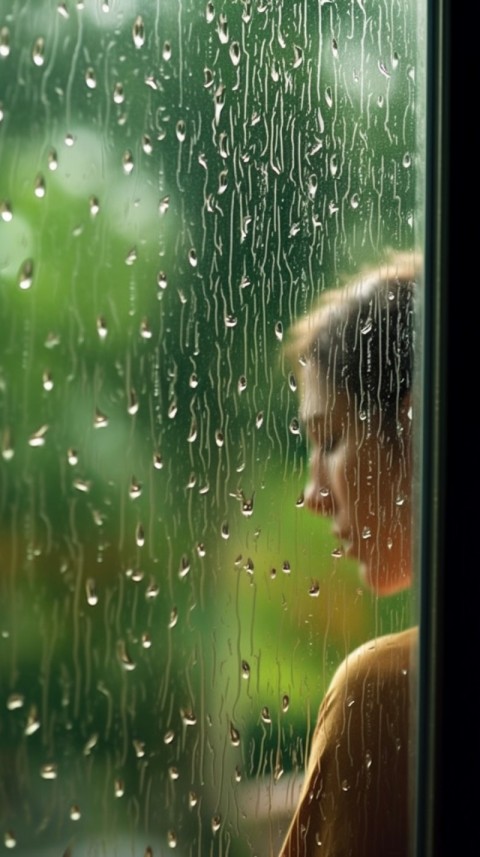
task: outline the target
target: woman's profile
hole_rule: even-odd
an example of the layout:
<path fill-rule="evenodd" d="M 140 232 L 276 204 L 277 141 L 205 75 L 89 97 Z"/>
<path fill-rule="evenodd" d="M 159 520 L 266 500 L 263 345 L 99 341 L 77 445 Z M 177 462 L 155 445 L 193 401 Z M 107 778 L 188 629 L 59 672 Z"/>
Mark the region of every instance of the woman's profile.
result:
<path fill-rule="evenodd" d="M 315 513 L 332 517 L 333 529 L 349 555 L 358 558 L 363 581 L 379 595 L 387 595 L 408 587 L 412 580 L 412 385 L 414 346 L 414 302 L 419 266 L 412 254 L 396 254 L 379 267 L 364 272 L 346 286 L 326 293 L 318 308 L 294 327 L 291 348 L 301 365 L 301 414 L 310 438 L 310 480 L 305 492 L 305 505 Z M 281 852 L 281 857 L 393 857 L 407 855 L 410 836 L 409 789 L 411 745 L 411 671 L 415 664 L 417 628 L 373 639 L 349 655 L 337 670 L 321 706 L 311 746 L 304 786 Z"/>

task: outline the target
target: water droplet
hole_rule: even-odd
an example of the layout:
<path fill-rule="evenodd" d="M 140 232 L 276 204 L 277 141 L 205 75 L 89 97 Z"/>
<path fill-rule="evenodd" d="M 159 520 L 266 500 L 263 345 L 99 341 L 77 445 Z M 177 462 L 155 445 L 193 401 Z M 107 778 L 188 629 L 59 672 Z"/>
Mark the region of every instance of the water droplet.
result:
<path fill-rule="evenodd" d="M 241 674 L 243 679 L 249 679 L 250 675 L 250 666 L 248 662 L 244 660 L 242 660 L 241 667 Z"/>
<path fill-rule="evenodd" d="M 18 282 L 20 289 L 27 290 L 31 288 L 33 279 L 33 261 L 30 259 L 25 260 L 20 269 L 18 277 Z"/>
<path fill-rule="evenodd" d="M 176 135 L 179 142 L 184 142 L 186 137 L 186 125 L 184 120 L 178 120 L 176 124 Z"/>
<path fill-rule="evenodd" d="M 372 532 L 371 534 L 371 530 L 368 526 L 364 526 L 362 530 L 362 539 L 367 540 L 371 538 Z"/>
<path fill-rule="evenodd" d="M 197 804 L 198 802 L 198 798 L 195 792 L 191 791 L 190 790 L 188 798 L 189 806 L 190 809 L 194 808 Z"/>
<path fill-rule="evenodd" d="M 402 162 L 402 164 L 404 168 L 408 168 L 411 166 L 412 160 L 411 156 L 409 152 L 406 152 L 403 157 Z"/>
<path fill-rule="evenodd" d="M 156 581 L 151 577 L 145 593 L 146 600 L 151 600 L 155 599 L 158 595 L 160 590 L 158 585 Z"/>
<path fill-rule="evenodd" d="M 40 724 L 36 707 L 32 706 L 29 712 L 24 732 L 26 736 L 30 736 L 34 734 L 40 728 Z"/>
<path fill-rule="evenodd" d="M 176 834 L 173 830 L 169 830 L 167 833 L 167 842 L 169 847 L 173 849 L 174 848 L 176 848 L 177 844 L 177 838 Z"/>
<path fill-rule="evenodd" d="M 98 198 L 95 196 L 91 196 L 89 199 L 89 207 L 90 215 L 95 218 L 98 214 L 100 210 L 100 206 Z"/>
<path fill-rule="evenodd" d="M 399 56 L 397 52 L 395 51 L 392 56 L 392 67 L 394 70 L 398 67 L 399 61 Z"/>
<path fill-rule="evenodd" d="M 251 575 L 253 574 L 254 570 L 254 565 L 253 560 L 249 557 L 243 567 L 246 572 Z"/>
<path fill-rule="evenodd" d="M 253 513 L 254 499 L 253 495 L 250 499 L 242 498 L 241 513 L 246 517 L 251 517 Z"/>
<path fill-rule="evenodd" d="M 38 67 L 43 66 L 44 62 L 45 45 L 45 41 L 43 37 L 38 37 L 35 41 L 32 50 L 32 59 L 34 64 Z"/>
<path fill-rule="evenodd" d="M 99 736 L 98 733 L 93 733 L 88 739 L 85 744 L 83 751 L 84 756 L 90 756 L 91 752 L 95 747 L 97 745 Z"/>
<path fill-rule="evenodd" d="M 23 707 L 25 699 L 23 694 L 17 693 L 11 693 L 7 699 L 6 706 L 9 711 L 13 711 Z"/>
<path fill-rule="evenodd" d="M 178 619 L 178 611 L 176 607 L 174 607 L 170 612 L 169 620 L 168 624 L 168 628 L 171 629 L 175 627 L 177 623 Z"/>
<path fill-rule="evenodd" d="M 332 40 L 332 52 L 335 59 L 338 59 L 338 44 L 336 39 L 334 37 Z"/>
<path fill-rule="evenodd" d="M 219 39 L 222 44 L 227 44 L 229 39 L 228 22 L 227 17 L 224 13 L 220 13 L 219 16 L 217 28 L 217 31 Z"/>
<path fill-rule="evenodd" d="M 170 61 L 172 54 L 172 49 L 171 44 L 169 41 L 165 41 L 163 46 L 162 53 L 162 57 L 165 62 L 166 62 Z"/>
<path fill-rule="evenodd" d="M 12 220 L 13 216 L 11 205 L 8 201 L 2 201 L 0 204 L 0 216 L 4 222 L 9 222 Z"/>
<path fill-rule="evenodd" d="M 95 72 L 93 68 L 89 67 L 86 71 L 85 76 L 85 81 L 88 88 L 92 90 L 96 88 L 97 84 Z"/>
<path fill-rule="evenodd" d="M 327 104 L 328 107 L 331 108 L 333 104 L 333 98 L 332 91 L 331 87 L 327 86 L 325 90 L 325 100 Z"/>
<path fill-rule="evenodd" d="M 104 316 L 99 316 L 96 321 L 97 331 L 98 335 L 101 340 L 104 340 L 108 334 L 108 328 L 106 320 Z"/>
<path fill-rule="evenodd" d="M 28 442 L 31 447 L 40 447 L 44 446 L 45 442 L 45 437 L 48 430 L 48 425 L 43 425 L 34 433 L 29 438 Z"/>
<path fill-rule="evenodd" d="M 181 715 L 182 721 L 185 726 L 193 726 L 197 724 L 197 719 L 195 713 L 190 709 L 181 709 Z"/>
<path fill-rule="evenodd" d="M 45 391 L 50 392 L 54 387 L 54 383 L 52 375 L 49 371 L 44 371 L 42 378 L 42 384 Z"/>
<path fill-rule="evenodd" d="M 224 436 L 222 431 L 220 430 L 216 430 L 215 433 L 215 442 L 217 446 L 217 447 L 222 448 L 224 445 Z"/>
<path fill-rule="evenodd" d="M 76 821 L 80 820 L 81 816 L 81 812 L 79 806 L 75 804 L 70 807 L 69 816 L 72 821 Z"/>
<path fill-rule="evenodd" d="M 146 750 L 145 749 L 145 742 L 138 739 L 133 739 L 132 744 L 137 758 L 144 758 Z"/>
<path fill-rule="evenodd" d="M 147 136 L 146 134 L 142 136 L 142 148 L 143 152 L 147 155 L 151 155 L 153 151 L 153 145 L 151 139 L 148 134 Z"/>
<path fill-rule="evenodd" d="M 277 340 L 282 341 L 283 339 L 283 325 L 281 321 L 278 321 L 275 325 L 275 335 L 277 339 Z"/>
<path fill-rule="evenodd" d="M 113 92 L 113 99 L 114 103 L 119 104 L 123 103 L 125 99 L 123 83 L 117 82 L 115 85 Z"/>
<path fill-rule="evenodd" d="M 264 416 L 263 412 L 259 412 L 256 416 L 255 421 L 255 425 L 258 430 L 262 427 L 264 420 Z"/>
<path fill-rule="evenodd" d="M 198 263 L 197 256 L 195 249 L 191 248 L 188 254 L 188 260 L 190 264 L 193 268 L 196 268 Z"/>
<path fill-rule="evenodd" d="M 4 843 L 6 848 L 13 849 L 16 845 L 17 843 L 16 838 L 13 832 L 11 831 L 6 831 L 4 835 Z"/>
<path fill-rule="evenodd" d="M 365 763 L 367 770 L 371 768 L 373 762 L 371 753 L 368 750 L 365 754 Z"/>
<path fill-rule="evenodd" d="M 55 780 L 58 774 L 57 765 L 54 763 L 49 763 L 42 765 L 40 771 L 40 775 L 43 779 L 48 780 Z"/>
<path fill-rule="evenodd" d="M 217 88 L 215 93 L 214 100 L 215 113 L 214 120 L 216 125 L 218 125 L 225 102 L 225 86 L 221 83 Z"/>
<path fill-rule="evenodd" d="M 145 31 L 143 19 L 139 14 L 135 20 L 133 25 L 132 32 L 132 36 L 135 47 L 138 49 L 142 48 L 145 42 Z"/>
<path fill-rule="evenodd" d="M 57 6 L 57 10 L 61 17 L 65 19 L 69 19 L 69 13 L 65 2 L 59 2 Z"/>
<path fill-rule="evenodd" d="M 189 431 L 187 438 L 187 442 L 192 443 L 196 441 L 198 434 L 197 424 L 195 418 L 192 418 L 192 419 Z"/>
<path fill-rule="evenodd" d="M 108 427 L 108 417 L 98 409 L 96 409 L 94 417 L 94 422 L 93 424 L 95 429 L 105 428 Z"/>
<path fill-rule="evenodd" d="M 129 395 L 128 414 L 134 416 L 132 415 L 136 415 L 139 409 L 139 403 L 136 391 L 132 388 L 130 391 Z"/>
<path fill-rule="evenodd" d="M 296 45 L 294 45 L 294 57 L 293 68 L 297 68 L 302 65 L 303 61 L 303 49 Z"/>
<path fill-rule="evenodd" d="M 114 794 L 115 798 L 119 798 L 123 797 L 125 792 L 125 788 L 124 781 L 121 779 L 115 779 L 114 784 Z"/>
<path fill-rule="evenodd" d="M 230 46 L 229 53 L 232 64 L 236 67 L 238 66 L 240 61 L 241 55 L 240 46 L 237 41 L 233 41 Z"/>
<path fill-rule="evenodd" d="M 331 553 L 332 557 L 337 559 L 343 557 L 344 553 L 344 551 L 342 547 L 338 547 L 334 549 L 333 549 Z"/>
<path fill-rule="evenodd" d="M 283 766 L 281 764 L 277 764 L 275 767 L 273 777 L 274 775 L 274 782 L 278 782 L 281 778 L 284 772 Z"/>
<path fill-rule="evenodd" d="M 184 554 L 181 559 L 178 574 L 179 578 L 184 578 L 189 572 L 191 568 L 189 558 Z"/>
<path fill-rule="evenodd" d="M 145 543 L 145 533 L 144 528 L 142 523 L 138 523 L 136 527 L 135 536 L 135 540 L 138 547 L 143 547 Z"/>
<path fill-rule="evenodd" d="M 230 536 L 229 527 L 228 522 L 223 522 L 221 526 L 221 536 L 224 540 L 228 540 Z"/>
<path fill-rule="evenodd" d="M 292 435 L 300 435 L 300 426 L 299 421 L 295 416 L 291 421 L 289 425 L 289 430 Z"/>
<path fill-rule="evenodd" d="M 122 159 L 122 163 L 124 174 L 129 175 L 133 171 L 134 165 L 133 155 L 130 150 L 126 150 L 123 154 Z"/>
<path fill-rule="evenodd" d="M 119 640 L 116 647 L 117 653 L 117 657 L 122 668 L 126 671 L 133 671 L 136 667 L 136 663 L 132 659 L 127 651 L 125 642 L 123 640 Z"/>
<path fill-rule="evenodd" d="M 168 210 L 170 202 L 170 196 L 167 195 L 162 198 L 159 204 L 159 213 L 162 215 L 166 214 Z"/>
<path fill-rule="evenodd" d="M 0 29 L 0 58 L 5 58 L 9 56 L 10 50 L 10 36 L 9 29 L 5 26 Z"/>
<path fill-rule="evenodd" d="M 358 194 L 354 193 L 351 198 L 350 200 L 350 204 L 352 208 L 353 209 L 357 209 L 360 203 L 360 199 Z"/>
<path fill-rule="evenodd" d="M 86 593 L 87 603 L 91 606 L 96 606 L 98 603 L 98 593 L 97 593 L 95 580 L 92 578 L 88 578 L 85 585 L 86 589 Z"/>
<path fill-rule="evenodd" d="M 361 328 L 360 331 L 362 335 L 365 335 L 371 332 L 373 325 L 372 319 L 368 318 L 367 320 Z"/>
<path fill-rule="evenodd" d="M 261 714 L 261 718 L 263 722 L 267 724 L 271 724 L 271 717 L 268 706 L 264 706 L 262 709 Z"/>
<path fill-rule="evenodd" d="M 289 697 L 286 693 L 282 698 L 282 710 L 285 714 L 288 711 L 290 702 Z"/>
<path fill-rule="evenodd" d="M 320 585 L 318 581 L 314 580 L 311 584 L 309 588 L 309 595 L 312 597 L 318 597 L 320 592 Z"/>
<path fill-rule="evenodd" d="M 239 746 L 240 742 L 240 733 L 234 726 L 232 722 L 230 725 L 230 739 L 232 746 L 236 746 L 235 747 Z"/>
<path fill-rule="evenodd" d="M 239 783 L 242 779 L 242 774 L 240 769 L 237 765 L 235 768 L 235 782 Z"/>
<path fill-rule="evenodd" d="M 214 3 L 210 1 L 211 2 L 207 2 L 205 11 L 205 15 L 207 23 L 211 23 L 213 20 L 215 16 Z"/>
<path fill-rule="evenodd" d="M 344 779 L 341 784 L 342 791 L 346 792 L 350 790 L 350 785 L 346 779 Z"/>
<path fill-rule="evenodd" d="M 125 264 L 128 266 L 132 266 L 137 260 L 138 256 L 136 247 L 132 247 L 129 251 L 125 259 Z"/>
<path fill-rule="evenodd" d="M 215 834 L 218 831 L 221 825 L 221 817 L 218 813 L 212 817 L 211 825 L 212 829 L 212 830 Z"/>
<path fill-rule="evenodd" d="M 246 377 L 243 375 L 239 377 L 237 388 L 239 393 L 243 393 L 246 390 L 247 386 L 247 381 Z"/>

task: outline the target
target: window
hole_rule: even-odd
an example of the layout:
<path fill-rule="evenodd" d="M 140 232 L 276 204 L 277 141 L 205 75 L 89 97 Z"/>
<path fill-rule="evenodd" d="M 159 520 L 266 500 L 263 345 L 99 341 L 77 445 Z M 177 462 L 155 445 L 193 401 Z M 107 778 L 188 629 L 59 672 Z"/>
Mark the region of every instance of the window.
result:
<path fill-rule="evenodd" d="M 307 514 L 302 499 L 308 472 L 307 432 L 300 418 L 299 376 L 284 350 L 292 324 L 310 312 L 320 294 L 392 253 L 422 248 L 424 123 L 422 12 L 415 3 L 237 2 L 86 0 L 59 2 L 4 0 L 0 14 L 0 261 L 2 336 L 0 347 L 1 478 L 0 665 L 0 830 L 5 846 L 22 853 L 162 853 L 243 855 L 278 851 L 296 806 L 319 706 L 338 666 L 349 652 L 369 639 L 407 628 L 416 620 L 416 599 L 409 589 L 382 600 L 360 583 L 356 560 L 346 558 L 328 520 Z"/>

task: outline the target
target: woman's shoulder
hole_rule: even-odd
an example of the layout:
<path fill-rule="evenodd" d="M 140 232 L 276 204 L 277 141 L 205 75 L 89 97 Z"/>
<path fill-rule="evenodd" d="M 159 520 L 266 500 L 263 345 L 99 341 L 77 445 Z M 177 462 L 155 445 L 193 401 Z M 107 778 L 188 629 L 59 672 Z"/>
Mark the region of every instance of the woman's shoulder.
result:
<path fill-rule="evenodd" d="M 406 730 L 409 716 L 409 702 L 411 694 L 411 676 L 416 667 L 416 652 L 419 628 L 412 628 L 405 631 L 375 638 L 357 648 L 344 659 L 335 673 L 321 707 L 316 732 L 323 731 L 325 735 L 340 737 L 344 733 L 347 725 L 351 732 L 358 731 L 359 738 L 364 732 L 365 726 L 364 718 L 365 712 L 369 713 L 371 728 L 385 720 L 402 722 Z"/>
<path fill-rule="evenodd" d="M 415 666 L 418 637 L 418 627 L 413 627 L 401 632 L 381 636 L 374 638 L 360 646 L 348 655 L 338 668 L 331 683 L 331 687 L 340 684 L 356 682 L 364 682 L 370 675 L 377 678 L 381 676 L 385 678 L 409 674 Z"/>

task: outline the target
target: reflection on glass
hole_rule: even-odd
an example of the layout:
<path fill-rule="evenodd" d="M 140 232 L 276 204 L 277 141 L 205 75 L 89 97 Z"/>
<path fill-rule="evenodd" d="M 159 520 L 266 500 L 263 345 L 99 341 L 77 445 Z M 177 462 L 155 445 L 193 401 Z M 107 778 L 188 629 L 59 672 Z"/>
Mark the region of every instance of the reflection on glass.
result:
<path fill-rule="evenodd" d="M 408 590 L 382 600 L 358 581 L 357 560 L 344 556 L 328 520 L 316 519 L 302 507 L 309 449 L 299 407 L 303 367 L 291 365 L 285 351 L 286 331 L 316 305 L 319 294 L 353 273 L 415 247 L 416 51 L 414 11 L 411 5 L 243 2 L 179 2 L 3 0 L 0 11 L 0 405 L 2 444 L 0 467 L 0 832 L 6 847 L 24 855 L 78 854 L 225 854 L 278 853 L 297 807 L 319 706 L 341 661 L 365 641 L 405 630 L 412 622 Z M 330 427 L 308 421 L 315 442 L 334 442 L 314 434 Z M 409 497 L 407 476 L 397 496 Z"/>

